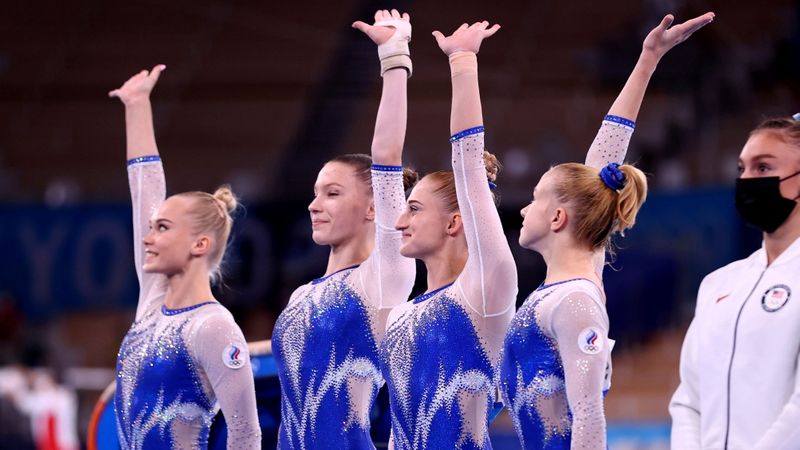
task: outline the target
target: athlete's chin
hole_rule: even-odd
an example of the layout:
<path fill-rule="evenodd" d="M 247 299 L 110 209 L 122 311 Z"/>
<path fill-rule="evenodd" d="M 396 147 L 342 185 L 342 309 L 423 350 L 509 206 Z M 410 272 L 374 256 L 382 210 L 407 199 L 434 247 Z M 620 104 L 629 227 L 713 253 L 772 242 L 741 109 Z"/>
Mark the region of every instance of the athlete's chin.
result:
<path fill-rule="evenodd" d="M 142 267 L 142 272 L 149 274 L 161 274 L 169 277 L 171 275 L 180 272 L 182 268 L 172 265 L 159 264 L 155 262 L 145 262 Z"/>
<path fill-rule="evenodd" d="M 143 272 L 146 273 L 150 274 L 154 274 L 163 273 L 160 269 L 157 264 L 149 263 L 144 263 L 142 267 Z"/>
<path fill-rule="evenodd" d="M 521 231 L 518 241 L 519 245 L 523 248 L 534 251 L 538 251 L 537 249 L 536 242 L 537 240 L 532 238 L 525 233 Z"/>
<path fill-rule="evenodd" d="M 330 245 L 331 242 L 329 236 L 324 232 L 315 229 L 312 233 L 312 240 L 318 245 Z"/>
<path fill-rule="evenodd" d="M 408 258 L 420 258 L 421 255 L 418 249 L 410 242 L 403 242 L 400 247 L 399 251 L 402 256 Z"/>

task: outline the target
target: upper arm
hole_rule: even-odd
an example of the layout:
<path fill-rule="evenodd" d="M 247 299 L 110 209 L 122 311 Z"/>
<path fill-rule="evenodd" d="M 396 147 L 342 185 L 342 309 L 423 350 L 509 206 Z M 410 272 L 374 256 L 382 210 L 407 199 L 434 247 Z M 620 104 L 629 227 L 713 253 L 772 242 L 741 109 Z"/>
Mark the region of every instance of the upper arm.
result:
<path fill-rule="evenodd" d="M 228 314 L 215 314 L 202 321 L 196 330 L 193 348 L 197 359 L 206 375 L 228 424 L 229 435 L 228 440 L 228 448 L 247 449 L 251 448 L 255 449 L 260 448 L 261 441 L 256 404 L 254 381 L 247 344 L 239 328 Z"/>
<path fill-rule="evenodd" d="M 377 308 L 392 307 L 407 300 L 413 286 L 415 275 L 415 261 L 400 255 L 401 233 L 393 227 L 405 207 L 405 194 L 403 186 L 403 175 L 401 166 L 372 166 L 372 181 L 375 211 L 375 241 L 373 251 L 365 262 L 357 270 L 368 302 Z"/>
<path fill-rule="evenodd" d="M 572 433 L 572 442 L 574 447 L 580 447 L 590 443 L 593 449 L 595 440 L 602 439 L 603 443 L 596 448 L 605 448 L 605 419 L 603 407 L 603 390 L 610 362 L 610 343 L 608 339 L 608 325 L 602 310 L 589 294 L 577 290 L 566 295 L 555 308 L 551 317 L 551 330 L 558 344 L 559 353 L 563 365 L 568 403 L 573 416 Z"/>
<path fill-rule="evenodd" d="M 483 127 L 463 131 L 453 138 L 453 167 L 458 203 L 468 247 L 468 258 L 464 269 L 458 278 L 457 284 L 461 289 L 470 307 L 483 317 L 503 314 L 515 305 L 517 290 L 517 271 L 487 180 L 483 154 L 484 148 Z"/>
<path fill-rule="evenodd" d="M 155 155 L 137 158 L 128 162 L 128 178 L 132 205 L 133 227 L 134 263 L 140 287 L 139 298 L 137 310 L 137 319 L 141 318 L 145 311 L 160 299 L 164 292 L 163 275 L 144 273 L 142 269 L 144 254 L 143 236 L 149 231 L 150 220 L 163 202 L 166 196 L 166 191 L 164 170 L 159 157 Z"/>
<path fill-rule="evenodd" d="M 586 157 L 585 164 L 598 170 L 612 162 L 622 164 L 625 158 L 628 148 L 630 140 L 634 131 L 635 125 L 633 121 L 617 116 L 607 115 L 602 122 L 599 130 L 590 147 Z"/>

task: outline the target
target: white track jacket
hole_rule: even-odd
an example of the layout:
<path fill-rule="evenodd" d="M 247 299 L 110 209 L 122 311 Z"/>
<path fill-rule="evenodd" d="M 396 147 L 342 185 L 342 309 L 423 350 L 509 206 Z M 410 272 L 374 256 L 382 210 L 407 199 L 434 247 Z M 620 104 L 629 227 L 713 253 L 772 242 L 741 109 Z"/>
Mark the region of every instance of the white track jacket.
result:
<path fill-rule="evenodd" d="M 800 239 L 798 239 L 767 267 L 766 251 L 763 247 L 745 259 L 734 262 L 709 274 L 700 285 L 695 314 L 684 341 L 680 363 L 680 384 L 673 396 L 669 408 L 672 419 L 672 448 L 677 450 L 706 449 L 800 449 L 800 370 L 798 356 L 800 352 Z"/>

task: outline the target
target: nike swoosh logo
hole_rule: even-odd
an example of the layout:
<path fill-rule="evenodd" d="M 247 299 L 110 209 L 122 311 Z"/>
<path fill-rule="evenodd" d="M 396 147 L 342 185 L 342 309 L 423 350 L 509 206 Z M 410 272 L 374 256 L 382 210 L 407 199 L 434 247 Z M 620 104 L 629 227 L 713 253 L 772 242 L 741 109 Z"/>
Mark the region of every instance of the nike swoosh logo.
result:
<path fill-rule="evenodd" d="M 718 303 L 723 300 L 727 298 L 731 294 L 727 294 L 718 298 L 715 303 Z"/>

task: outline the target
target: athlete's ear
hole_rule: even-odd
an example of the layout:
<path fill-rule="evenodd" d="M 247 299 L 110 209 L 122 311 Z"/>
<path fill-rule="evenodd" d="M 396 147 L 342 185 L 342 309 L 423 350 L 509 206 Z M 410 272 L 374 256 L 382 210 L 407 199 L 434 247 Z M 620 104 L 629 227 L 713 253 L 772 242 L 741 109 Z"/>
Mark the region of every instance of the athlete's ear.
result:
<path fill-rule="evenodd" d="M 566 209 L 562 208 L 556 208 L 551 218 L 550 227 L 552 232 L 558 232 L 564 229 L 567 225 L 568 219 Z"/>
<path fill-rule="evenodd" d="M 367 221 L 374 221 L 375 219 L 375 209 L 374 200 L 369 202 L 370 203 L 369 207 L 367 211 L 366 218 Z"/>
<path fill-rule="evenodd" d="M 460 213 L 452 213 L 447 225 L 446 232 L 447 236 L 454 236 L 461 230 L 463 225 L 462 220 Z"/>
<path fill-rule="evenodd" d="M 192 246 L 191 251 L 191 255 L 197 257 L 203 256 L 209 252 L 211 247 L 211 239 L 205 235 L 200 235 L 195 241 Z"/>

